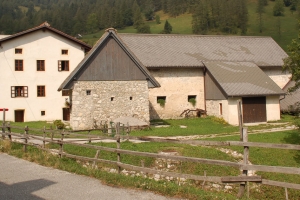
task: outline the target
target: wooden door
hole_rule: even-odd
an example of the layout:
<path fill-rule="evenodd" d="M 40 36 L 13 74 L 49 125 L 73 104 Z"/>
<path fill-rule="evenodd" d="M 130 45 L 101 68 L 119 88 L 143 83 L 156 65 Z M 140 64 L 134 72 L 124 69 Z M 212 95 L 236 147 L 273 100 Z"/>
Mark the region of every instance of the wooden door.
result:
<path fill-rule="evenodd" d="M 24 122 L 24 110 L 16 110 L 14 111 L 15 113 L 15 122 Z"/>
<path fill-rule="evenodd" d="M 267 121 L 266 112 L 266 97 L 248 97 L 246 98 L 242 98 L 243 110 L 243 122 L 246 123 L 265 122 Z"/>
<path fill-rule="evenodd" d="M 63 108 L 63 120 L 66 121 L 70 121 L 70 108 Z"/>

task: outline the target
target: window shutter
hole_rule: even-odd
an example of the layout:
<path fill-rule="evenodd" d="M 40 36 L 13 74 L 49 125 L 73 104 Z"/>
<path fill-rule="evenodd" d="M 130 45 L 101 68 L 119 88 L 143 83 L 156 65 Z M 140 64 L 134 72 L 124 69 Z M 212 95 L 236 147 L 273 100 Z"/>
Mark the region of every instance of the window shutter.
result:
<path fill-rule="evenodd" d="M 58 71 L 62 71 L 61 61 L 58 61 Z"/>
<path fill-rule="evenodd" d="M 11 98 L 15 98 L 15 86 L 11 86 Z"/>
<path fill-rule="evenodd" d="M 24 97 L 28 97 L 28 86 L 24 86 L 23 88 L 24 92 Z"/>

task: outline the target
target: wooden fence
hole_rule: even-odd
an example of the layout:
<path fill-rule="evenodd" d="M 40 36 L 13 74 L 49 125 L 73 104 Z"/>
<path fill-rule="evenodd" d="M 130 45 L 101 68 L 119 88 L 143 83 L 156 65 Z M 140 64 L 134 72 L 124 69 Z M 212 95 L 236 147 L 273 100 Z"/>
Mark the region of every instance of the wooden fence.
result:
<path fill-rule="evenodd" d="M 13 127 L 8 124 L 2 126 L 2 137 L 8 136 L 11 141 L 13 136 L 24 141 L 18 142 L 23 144 L 23 149 L 26 153 L 28 145 L 37 145 L 28 143 L 28 139 L 35 139 L 43 142 L 39 148 L 47 151 L 51 151 L 45 147 L 46 142 L 59 144 L 60 146 L 58 154 L 61 158 L 63 156 L 80 160 L 91 161 L 94 163 L 100 162 L 104 163 L 113 164 L 118 167 L 118 173 L 120 173 L 122 168 L 127 170 L 138 171 L 146 173 L 163 175 L 206 182 L 227 183 L 233 183 L 240 184 L 239 197 L 243 196 L 248 182 L 254 182 L 268 185 L 281 187 L 285 188 L 286 200 L 288 197 L 287 188 L 300 189 L 300 184 L 290 183 L 264 179 L 260 176 L 248 176 L 248 170 L 300 175 L 300 168 L 275 166 L 257 165 L 251 165 L 248 163 L 249 147 L 255 147 L 281 149 L 296 150 L 300 150 L 300 145 L 248 142 L 248 136 L 246 127 L 242 129 L 242 141 L 226 141 L 222 142 L 216 141 L 184 140 L 162 139 L 143 137 L 135 137 L 129 136 L 129 128 L 120 128 L 119 122 L 113 129 L 116 135 L 112 136 L 101 136 L 90 133 L 93 131 L 106 132 L 111 132 L 111 131 L 100 129 L 84 130 L 89 134 L 80 134 L 75 132 L 71 132 L 63 130 L 51 130 L 44 128 L 43 130 L 31 129 L 27 126 L 19 131 L 22 133 L 13 133 L 10 129 L 19 129 L 19 127 Z M 240 146 L 244 148 L 244 152 L 243 163 L 238 163 L 229 161 L 199 158 L 152 153 L 133 151 L 121 149 L 121 137 L 127 139 L 134 139 L 143 141 L 162 142 L 177 144 L 184 144 L 202 146 Z M 147 168 L 143 166 L 138 166 L 122 163 L 121 158 L 122 154 L 174 160 L 178 161 L 234 167 L 240 169 L 242 172 L 240 176 L 225 176 L 221 177 L 217 176 L 202 176 L 191 174 L 186 174 L 173 172 L 169 172 Z M 63 151 L 63 144 L 68 144 L 98 150 L 94 158 L 68 154 Z M 104 139 L 114 139 L 117 144 L 117 148 L 111 148 L 87 144 L 82 144 L 76 142 L 80 141 L 90 142 L 93 140 L 102 140 Z M 117 161 L 98 159 L 99 150 L 103 151 L 112 152 L 117 154 Z M 71 136 L 76 136 L 77 140 L 69 141 L 64 140 L 66 135 Z M 29 134 L 29 131 L 38 131 L 42 133 L 38 135 Z M 246 194 L 249 196 L 249 186 Z M 120 134 L 123 130 L 123 135 Z"/>

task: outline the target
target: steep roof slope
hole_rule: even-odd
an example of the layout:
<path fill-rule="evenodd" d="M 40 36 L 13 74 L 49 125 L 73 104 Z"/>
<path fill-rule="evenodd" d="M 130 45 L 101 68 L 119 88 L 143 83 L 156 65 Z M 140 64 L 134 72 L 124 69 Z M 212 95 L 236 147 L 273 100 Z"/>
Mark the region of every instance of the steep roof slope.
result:
<path fill-rule="evenodd" d="M 242 62 L 252 62 L 260 67 L 283 66 L 283 58 L 287 57 L 287 55 L 281 47 L 270 37 L 232 36 L 214 36 L 190 35 L 144 34 L 117 34 L 127 46 L 140 60 L 146 67 L 204 67 L 202 61 L 219 61 Z"/>
<path fill-rule="evenodd" d="M 257 96 L 280 95 L 285 94 L 274 81 L 261 70 L 258 66 L 253 63 L 247 62 L 203 62 L 208 70 L 227 96 L 227 97 L 234 96 Z"/>
<path fill-rule="evenodd" d="M 20 32 L 3 38 L 1 39 L 0 37 L 0 47 L 1 45 L 1 44 L 7 41 L 20 37 L 24 35 L 29 34 L 36 31 L 43 30 L 41 31 L 45 31 L 47 30 L 59 35 L 80 45 L 85 49 L 85 52 L 88 52 L 92 47 L 81 41 L 75 38 L 52 27 L 46 22 L 44 22 L 44 23 L 36 27 Z"/>
<path fill-rule="evenodd" d="M 61 85 L 58 89 L 58 91 L 65 89 L 70 89 L 72 86 L 74 80 L 79 80 L 82 75 L 87 68 L 89 67 L 90 63 L 94 58 L 98 56 L 100 51 L 110 51 L 105 49 L 106 45 L 106 42 L 110 40 L 111 38 L 116 41 L 118 45 L 122 50 L 129 58 L 133 64 L 139 71 L 142 75 L 148 82 L 149 87 L 160 87 L 160 85 L 147 69 L 131 51 L 124 45 L 122 41 L 118 36 L 113 28 L 109 28 L 111 29 L 107 29 L 103 36 L 102 36 L 92 49 L 78 65 L 70 74 Z M 105 64 L 103 63 L 98 65 L 97 64 L 97 68 L 102 68 Z M 95 77 L 97 78 L 92 80 L 101 80 L 101 78 L 97 77 Z M 122 67 L 117 65 L 118 66 L 111 66 L 114 67 Z M 107 80 L 109 79 L 104 78 L 103 79 Z"/>

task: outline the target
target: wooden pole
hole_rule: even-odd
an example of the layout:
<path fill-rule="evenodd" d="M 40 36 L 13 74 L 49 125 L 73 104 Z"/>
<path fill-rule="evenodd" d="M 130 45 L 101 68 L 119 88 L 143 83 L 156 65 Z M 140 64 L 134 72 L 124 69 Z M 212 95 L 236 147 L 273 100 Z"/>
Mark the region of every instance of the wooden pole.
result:
<path fill-rule="evenodd" d="M 11 131 L 10 122 L 7 123 L 8 136 L 10 141 L 12 141 Z"/>
<path fill-rule="evenodd" d="M 120 123 L 118 122 L 115 127 L 116 127 L 116 135 L 117 149 L 120 149 Z M 119 162 L 121 161 L 120 154 L 121 153 L 117 153 L 117 161 Z M 121 171 L 121 167 L 118 167 L 118 172 L 120 175 Z"/>
<path fill-rule="evenodd" d="M 240 136 L 240 141 L 244 140 L 243 139 L 243 135 L 242 137 L 243 131 L 243 120 L 242 109 L 242 105 L 241 100 L 239 100 L 237 101 L 238 117 L 239 124 Z"/>
<path fill-rule="evenodd" d="M 28 133 L 29 129 L 28 126 L 25 126 L 24 142 L 23 149 L 24 152 L 27 152 L 27 148 L 28 138 Z"/>
<path fill-rule="evenodd" d="M 62 158 L 63 149 L 63 145 L 64 133 L 64 129 L 63 132 L 61 134 L 60 149 L 59 152 L 60 158 Z"/>
<path fill-rule="evenodd" d="M 43 148 L 45 148 L 45 129 L 46 129 L 44 125 L 43 134 Z"/>
<path fill-rule="evenodd" d="M 249 148 L 248 146 L 244 146 L 243 165 L 248 165 L 249 153 Z M 237 198 L 241 198 L 244 194 L 246 185 L 247 185 L 247 182 L 245 182 L 240 184 L 239 192 L 237 196 L 239 197 Z M 243 142 L 248 142 L 248 136 L 247 129 L 245 126 L 243 129 L 243 135 L 242 133 Z M 242 176 L 247 176 L 248 174 L 248 170 L 243 170 L 242 172 Z"/>
<path fill-rule="evenodd" d="M 5 139 L 5 108 L 3 108 L 3 116 L 2 129 L 2 139 Z"/>
<path fill-rule="evenodd" d="M 94 158 L 97 159 L 98 159 L 100 151 L 101 150 L 97 150 Z M 92 167 L 95 168 L 96 168 L 96 161 L 93 161 L 93 163 Z"/>
<path fill-rule="evenodd" d="M 287 187 L 286 189 L 285 187 L 285 192 L 286 200 L 289 200 L 288 193 Z"/>

